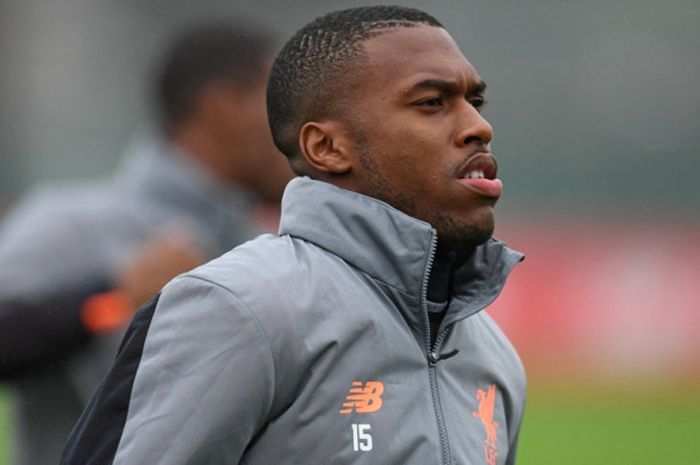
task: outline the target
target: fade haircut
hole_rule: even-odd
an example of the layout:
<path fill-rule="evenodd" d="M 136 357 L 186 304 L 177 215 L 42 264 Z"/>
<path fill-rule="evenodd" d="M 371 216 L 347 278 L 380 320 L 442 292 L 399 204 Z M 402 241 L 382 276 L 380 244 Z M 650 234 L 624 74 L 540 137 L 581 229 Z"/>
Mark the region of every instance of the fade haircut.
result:
<path fill-rule="evenodd" d="M 258 24 L 252 24 L 248 21 L 237 20 L 215 19 L 194 24 L 181 31 L 170 45 L 154 74 L 152 83 L 155 107 L 160 124 L 166 133 L 190 115 L 201 92 L 206 85 L 218 81 L 231 83 L 244 91 L 259 85 L 265 78 L 265 73 L 275 50 L 275 40 L 272 34 Z"/>
<path fill-rule="evenodd" d="M 437 19 L 419 10 L 400 6 L 369 6 L 342 10 L 319 17 L 299 30 L 285 45 L 278 55 L 273 65 L 268 84 L 267 93 L 268 116 L 273 138 L 276 145 L 289 159 L 293 169 L 300 174 L 300 168 L 297 162 L 301 155 L 298 145 L 298 136 L 303 125 L 307 122 L 342 114 L 343 95 L 349 81 L 367 56 L 362 44 L 366 40 L 399 27 L 416 27 L 422 25 L 444 27 Z"/>

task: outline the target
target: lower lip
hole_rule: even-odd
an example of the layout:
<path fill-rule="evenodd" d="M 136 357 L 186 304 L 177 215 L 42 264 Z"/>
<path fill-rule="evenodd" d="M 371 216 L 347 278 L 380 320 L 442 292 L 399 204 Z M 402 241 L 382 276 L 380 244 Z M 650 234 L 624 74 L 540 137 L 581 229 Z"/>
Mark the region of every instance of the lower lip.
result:
<path fill-rule="evenodd" d="M 483 196 L 497 198 L 501 196 L 503 189 L 503 182 L 499 179 L 479 179 L 465 178 L 460 180 L 460 182 Z"/>

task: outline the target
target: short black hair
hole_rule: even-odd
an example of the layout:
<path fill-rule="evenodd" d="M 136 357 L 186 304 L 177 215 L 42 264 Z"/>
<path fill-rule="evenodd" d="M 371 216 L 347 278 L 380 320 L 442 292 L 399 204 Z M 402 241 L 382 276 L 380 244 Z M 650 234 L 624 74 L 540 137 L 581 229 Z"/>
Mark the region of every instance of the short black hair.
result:
<path fill-rule="evenodd" d="M 230 82 L 244 90 L 249 89 L 260 83 L 275 51 L 275 39 L 272 33 L 260 25 L 241 20 L 213 19 L 201 21 L 182 29 L 171 43 L 155 71 L 153 78 L 155 107 L 159 121 L 164 131 L 168 132 L 172 127 L 190 115 L 199 94 L 206 85 L 214 81 Z"/>
<path fill-rule="evenodd" d="M 362 46 L 364 41 L 398 27 L 415 27 L 421 25 L 443 27 L 439 21 L 427 13 L 416 9 L 398 6 L 368 6 L 341 10 L 319 17 L 296 32 L 279 53 L 273 65 L 268 84 L 267 93 L 268 117 L 274 141 L 278 148 L 292 161 L 299 155 L 298 135 L 304 123 L 338 111 L 344 82 L 343 77 L 351 74 L 361 58 L 366 56 Z"/>

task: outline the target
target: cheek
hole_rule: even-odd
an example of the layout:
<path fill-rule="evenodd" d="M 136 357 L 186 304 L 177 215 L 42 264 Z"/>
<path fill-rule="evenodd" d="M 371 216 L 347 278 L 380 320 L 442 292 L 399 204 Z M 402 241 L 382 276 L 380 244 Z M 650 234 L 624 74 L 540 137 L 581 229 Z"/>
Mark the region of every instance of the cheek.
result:
<path fill-rule="evenodd" d="M 360 133 L 358 144 L 364 153 L 373 158 L 373 163 L 378 170 L 392 178 L 395 184 L 401 185 L 409 191 L 429 191 L 428 186 L 439 183 L 445 175 L 444 155 L 448 148 L 436 130 L 417 125 L 409 118 L 391 118 L 378 125 L 366 125 Z"/>
<path fill-rule="evenodd" d="M 440 171 L 444 164 L 444 158 L 449 147 L 441 141 L 439 135 L 434 133 L 424 134 L 418 131 L 408 131 L 400 135 L 397 139 L 402 141 L 402 148 L 405 160 L 412 166 L 414 170 L 418 171 L 424 176 L 431 176 L 437 179 Z"/>
<path fill-rule="evenodd" d="M 250 113 L 249 122 L 249 128 L 255 131 L 256 134 L 265 134 L 270 135 L 270 131 L 266 112 L 258 107 L 254 107 Z"/>

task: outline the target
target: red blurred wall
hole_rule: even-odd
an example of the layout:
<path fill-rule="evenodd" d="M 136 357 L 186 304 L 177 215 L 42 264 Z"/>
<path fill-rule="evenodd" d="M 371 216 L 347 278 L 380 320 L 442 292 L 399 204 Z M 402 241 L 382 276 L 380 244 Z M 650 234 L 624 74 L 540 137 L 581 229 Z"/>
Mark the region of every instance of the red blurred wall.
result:
<path fill-rule="evenodd" d="M 611 378 L 644 378 L 652 381 L 688 378 L 700 379 L 700 225 L 666 224 L 599 224 L 582 226 L 578 224 L 550 223 L 546 224 L 511 224 L 500 227 L 496 234 L 513 248 L 523 251 L 527 257 L 513 272 L 502 295 L 488 310 L 501 324 L 520 352 L 530 376 L 579 376 Z"/>

